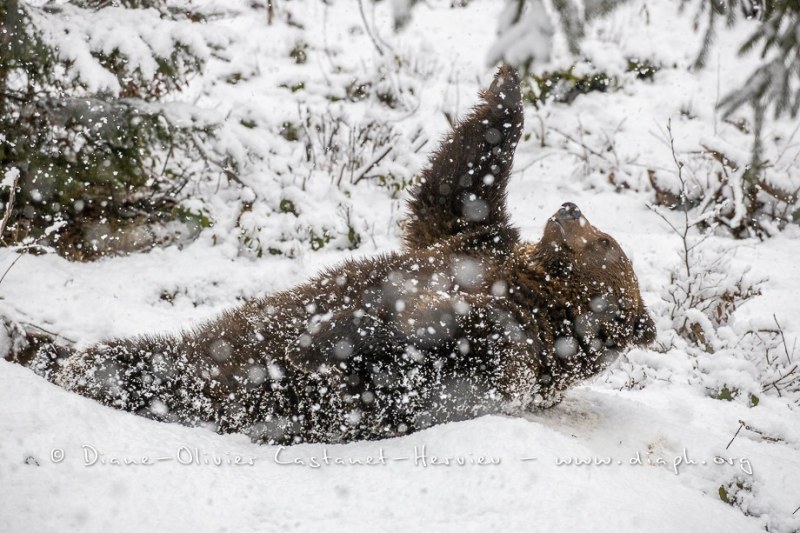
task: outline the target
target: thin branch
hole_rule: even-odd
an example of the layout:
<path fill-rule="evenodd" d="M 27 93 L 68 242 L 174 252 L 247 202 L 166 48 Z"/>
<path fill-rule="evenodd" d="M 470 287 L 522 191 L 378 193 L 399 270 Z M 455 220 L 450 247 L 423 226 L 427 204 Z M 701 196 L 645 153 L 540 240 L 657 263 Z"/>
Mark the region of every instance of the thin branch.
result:
<path fill-rule="evenodd" d="M 359 183 L 365 176 L 369 170 L 370 170 L 375 166 L 383 159 L 393 150 L 393 146 L 388 144 L 380 154 L 364 167 L 364 168 L 352 182 L 354 185 Z"/>
<path fill-rule="evenodd" d="M 371 40 L 379 55 L 383 56 L 384 52 L 379 45 L 372 32 L 367 21 L 363 5 L 363 0 L 358 0 L 358 4 L 361 17 L 367 34 Z"/>
<path fill-rule="evenodd" d="M 23 250 L 18 256 L 5 271 L 0 279 L 0 283 L 1 285 L 6 276 L 9 272 L 14 266 L 23 256 L 26 250 L 27 249 L 23 249 Z"/>
<path fill-rule="evenodd" d="M 64 336 L 58 333 L 50 331 L 37 325 L 31 323 L 25 322 L 21 322 L 21 324 L 40 331 L 46 334 L 54 337 L 58 337 L 67 341 L 73 344 L 77 344 L 77 341 Z"/>
<path fill-rule="evenodd" d="M 744 428 L 746 425 L 745 421 L 739 420 L 739 427 L 727 445 L 725 449 L 728 450 L 731 445 L 743 427 Z"/>
<path fill-rule="evenodd" d="M 748 431 L 758 434 L 762 439 L 768 442 L 784 442 L 784 439 L 779 437 L 767 434 L 763 431 L 748 424 L 745 424 L 744 428 Z"/>
<path fill-rule="evenodd" d="M 786 353 L 787 359 L 789 363 L 793 362 L 790 355 L 788 350 L 788 346 L 784 334 L 783 329 L 779 323 L 777 318 L 775 314 L 773 314 L 773 318 L 778 328 L 778 331 L 781 337 L 785 353 Z"/>
<path fill-rule="evenodd" d="M 651 204 L 646 204 L 646 207 L 652 211 L 665 221 L 669 226 L 678 236 L 682 235 L 681 231 L 667 219 L 665 215 L 664 215 Z"/>
<path fill-rule="evenodd" d="M 585 150 L 585 151 L 610 163 L 613 163 L 606 157 L 601 153 L 594 150 L 588 146 L 584 143 L 578 140 L 566 133 L 561 131 L 557 128 L 551 127 L 550 129 L 555 132 L 561 135 L 568 140 L 574 143 Z"/>

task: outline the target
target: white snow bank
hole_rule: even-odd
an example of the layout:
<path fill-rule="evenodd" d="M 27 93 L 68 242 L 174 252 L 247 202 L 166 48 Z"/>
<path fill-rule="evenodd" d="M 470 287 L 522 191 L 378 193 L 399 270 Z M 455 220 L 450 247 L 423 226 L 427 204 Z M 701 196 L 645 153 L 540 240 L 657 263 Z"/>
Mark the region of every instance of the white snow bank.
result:
<path fill-rule="evenodd" d="M 240 436 L 220 436 L 204 430 L 157 423 L 105 407 L 52 386 L 24 369 L 0 360 L 0 473 L 5 491 L 0 506 L 7 531 L 176 531 L 355 530 L 405 530 L 421 528 L 453 531 L 499 529 L 557 531 L 708 531 L 709 524 L 722 531 L 759 531 L 762 527 L 699 486 L 703 479 L 743 473 L 741 465 L 686 466 L 673 474 L 672 463 L 684 444 L 698 460 L 708 451 L 723 447 L 730 427 L 702 409 L 702 401 L 684 395 L 677 403 L 657 401 L 660 396 L 638 397 L 581 389 L 566 404 L 529 420 L 492 417 L 441 426 L 401 439 L 336 446 L 303 445 L 285 449 L 255 446 Z M 788 458 L 778 445 L 770 455 L 750 456 L 756 476 Z M 556 458 L 611 456 L 614 462 L 607 466 L 557 466 Z M 323 449 L 332 461 L 375 460 L 378 465 L 324 465 Z M 461 456 L 467 465 L 433 466 L 434 457 Z M 145 456 L 155 464 L 112 465 L 112 459 L 141 462 Z M 796 472 L 800 465 L 796 456 L 781 467 Z M 743 441 L 744 446 L 730 453 L 753 452 L 754 444 Z M 669 466 L 647 465 L 661 455 Z M 480 457 L 500 464 L 477 466 Z M 424 450 L 428 466 L 414 458 Z M 638 452 L 643 465 L 629 464 Z M 315 457 L 322 464 L 318 469 L 309 466 Z M 245 465 L 229 465 L 238 456 Z"/>

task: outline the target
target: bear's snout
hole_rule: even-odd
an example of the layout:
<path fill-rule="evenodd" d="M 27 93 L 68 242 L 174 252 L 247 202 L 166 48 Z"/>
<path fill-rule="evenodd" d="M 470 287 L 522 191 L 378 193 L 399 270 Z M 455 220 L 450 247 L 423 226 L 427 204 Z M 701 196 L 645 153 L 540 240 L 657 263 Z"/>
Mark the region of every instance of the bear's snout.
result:
<path fill-rule="evenodd" d="M 601 233 L 589 223 L 578 206 L 571 202 L 566 202 L 548 219 L 542 241 L 565 247 L 576 252 L 583 249 L 587 243 L 594 241 Z"/>
<path fill-rule="evenodd" d="M 578 220 L 581 216 L 581 211 L 577 205 L 571 202 L 565 202 L 561 207 L 556 214 L 556 218 L 561 221 L 567 221 Z"/>

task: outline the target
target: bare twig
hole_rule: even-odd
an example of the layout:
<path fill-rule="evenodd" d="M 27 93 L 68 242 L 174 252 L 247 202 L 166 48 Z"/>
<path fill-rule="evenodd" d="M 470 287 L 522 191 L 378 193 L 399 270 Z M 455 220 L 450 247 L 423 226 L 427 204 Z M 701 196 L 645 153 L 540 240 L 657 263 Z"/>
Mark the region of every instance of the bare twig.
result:
<path fill-rule="evenodd" d="M 19 323 L 28 327 L 33 328 L 51 336 L 60 338 L 65 340 L 73 344 L 77 343 L 77 341 L 64 336 L 60 334 L 46 329 L 34 324 L 26 322 Z"/>
<path fill-rule="evenodd" d="M 694 224 L 689 224 L 688 205 L 688 201 L 685 178 L 683 176 L 683 162 L 679 161 L 676 154 L 670 119 L 667 124 L 667 129 L 670 148 L 673 159 L 678 171 L 678 178 L 681 185 L 681 192 L 680 197 L 684 219 L 684 224 L 683 231 L 681 235 L 684 252 L 684 264 L 687 273 L 687 277 L 691 278 L 691 273 L 689 255 L 690 248 L 688 244 L 688 234 L 690 229 Z"/>
<path fill-rule="evenodd" d="M 23 250 L 18 256 L 5 271 L 0 279 L 0 283 L 1 285 L 6 276 L 9 272 L 14 266 L 22 257 L 27 249 L 23 249 Z"/>
<path fill-rule="evenodd" d="M 739 429 L 740 430 L 743 428 L 748 431 L 755 433 L 760 436 L 764 440 L 770 442 L 784 442 L 783 438 L 771 435 L 770 435 L 759 429 L 752 426 L 741 420 L 738 421 L 742 424 Z M 734 440 L 732 438 L 731 442 Z"/>
<path fill-rule="evenodd" d="M 555 132 L 561 135 L 568 140 L 574 143 L 580 147 L 586 152 L 591 154 L 609 163 L 613 163 L 605 155 L 591 148 L 583 142 L 576 139 L 570 135 L 556 128 L 552 127 L 550 129 Z"/>
<path fill-rule="evenodd" d="M 735 439 L 738 435 L 742 428 L 746 427 L 746 423 L 744 421 L 740 420 L 739 421 L 739 427 L 725 448 L 727 451 Z"/>
<path fill-rule="evenodd" d="M 777 318 L 775 314 L 773 314 L 773 318 L 775 322 L 782 340 L 783 345 L 786 356 L 789 363 L 792 363 L 791 355 L 789 354 L 788 347 L 784 334 L 783 329 L 779 323 Z"/>
<path fill-rule="evenodd" d="M 738 170 L 739 164 L 726 155 L 703 144 L 700 145 L 704 150 L 707 153 L 713 158 L 719 162 L 723 167 L 728 167 L 734 171 Z"/>
<path fill-rule="evenodd" d="M 382 152 L 364 167 L 358 174 L 352 182 L 354 185 L 359 183 L 365 176 L 369 170 L 370 170 L 376 165 L 392 151 L 393 147 L 392 145 L 387 145 Z"/>
<path fill-rule="evenodd" d="M 379 55 L 383 56 L 384 52 L 373 35 L 366 18 L 363 5 L 363 0 L 358 0 L 358 4 L 361 17 L 367 34 L 371 40 Z"/>
<path fill-rule="evenodd" d="M 781 376 L 779 371 L 778 373 L 780 377 L 764 386 L 763 389 L 766 390 L 772 387 L 780 394 L 781 390 L 777 385 L 782 381 L 790 377 L 794 376 L 797 371 L 798 367 L 799 366 L 795 365 L 785 374 Z"/>

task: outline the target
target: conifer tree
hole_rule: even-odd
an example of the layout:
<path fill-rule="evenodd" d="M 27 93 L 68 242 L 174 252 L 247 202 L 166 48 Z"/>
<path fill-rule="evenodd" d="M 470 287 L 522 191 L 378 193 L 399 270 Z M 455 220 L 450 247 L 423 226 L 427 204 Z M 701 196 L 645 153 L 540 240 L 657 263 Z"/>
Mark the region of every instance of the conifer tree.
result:
<path fill-rule="evenodd" d="M 176 218 L 175 195 L 190 177 L 182 161 L 206 157 L 200 146 L 212 133 L 211 127 L 196 117 L 188 107 L 162 103 L 164 95 L 180 90 L 187 83 L 187 76 L 201 68 L 210 46 L 180 31 L 179 25 L 192 24 L 189 12 L 169 7 L 157 0 L 129 0 L 114 3 L 104 0 L 84 0 L 61 5 L 35 6 L 19 0 L 0 0 L 0 175 L 13 168 L 20 172 L 16 197 L 4 241 L 51 245 L 67 256 L 89 259 L 105 252 L 153 245 L 149 236 L 118 244 L 97 241 L 99 231 L 118 230 Z M 129 9 L 139 18 L 140 31 L 128 36 L 124 47 L 114 43 L 113 18 L 125 15 Z M 168 37 L 169 49 L 152 42 L 159 33 Z M 98 18 L 107 24 L 92 25 Z"/>

